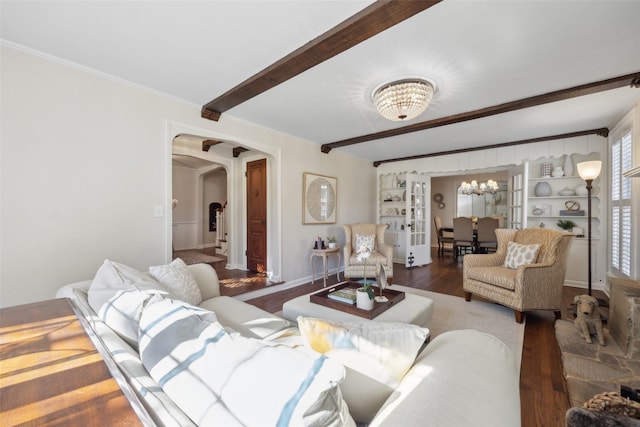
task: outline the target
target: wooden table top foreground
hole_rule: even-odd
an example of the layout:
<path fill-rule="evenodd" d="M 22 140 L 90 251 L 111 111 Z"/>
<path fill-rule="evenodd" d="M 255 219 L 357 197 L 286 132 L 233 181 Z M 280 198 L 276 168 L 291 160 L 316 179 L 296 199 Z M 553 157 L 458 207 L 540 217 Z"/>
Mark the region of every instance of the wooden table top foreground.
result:
<path fill-rule="evenodd" d="M 25 305 L 0 309 L 0 420 L 2 425 L 41 426 L 64 425 L 103 426 L 107 425 L 134 426 L 142 425 L 109 369 L 76 315 L 70 301 L 66 299 L 57 299 Z"/>

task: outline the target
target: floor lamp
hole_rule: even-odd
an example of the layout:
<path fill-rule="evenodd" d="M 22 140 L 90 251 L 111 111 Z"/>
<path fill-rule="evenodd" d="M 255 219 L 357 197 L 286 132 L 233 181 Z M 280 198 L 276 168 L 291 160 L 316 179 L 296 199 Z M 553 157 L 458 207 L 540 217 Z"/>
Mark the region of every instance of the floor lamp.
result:
<path fill-rule="evenodd" d="M 591 245 L 592 235 L 592 215 L 591 202 L 592 182 L 599 176 L 601 169 L 601 161 L 587 161 L 576 164 L 580 177 L 586 181 L 586 186 L 588 193 L 588 269 L 588 295 L 592 296 L 592 249 Z"/>

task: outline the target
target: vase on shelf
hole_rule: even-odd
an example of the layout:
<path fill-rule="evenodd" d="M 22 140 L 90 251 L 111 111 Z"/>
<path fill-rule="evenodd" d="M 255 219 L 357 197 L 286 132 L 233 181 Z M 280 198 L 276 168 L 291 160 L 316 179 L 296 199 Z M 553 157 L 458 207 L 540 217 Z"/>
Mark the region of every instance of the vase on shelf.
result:
<path fill-rule="evenodd" d="M 561 166 L 556 166 L 558 167 L 555 167 L 552 173 L 552 177 L 562 177 L 564 174 L 563 170 Z"/>
<path fill-rule="evenodd" d="M 574 174 L 574 164 L 571 155 L 567 154 L 565 157 L 563 166 L 564 176 L 573 176 Z"/>
<path fill-rule="evenodd" d="M 537 197 L 547 197 L 551 195 L 552 193 L 552 189 L 549 183 L 545 181 L 540 182 L 535 185 L 534 189 L 534 195 Z"/>
<path fill-rule="evenodd" d="M 391 175 L 382 176 L 381 179 L 381 188 L 386 189 L 394 188 L 395 187 L 396 179 L 395 174 L 389 174 Z"/>

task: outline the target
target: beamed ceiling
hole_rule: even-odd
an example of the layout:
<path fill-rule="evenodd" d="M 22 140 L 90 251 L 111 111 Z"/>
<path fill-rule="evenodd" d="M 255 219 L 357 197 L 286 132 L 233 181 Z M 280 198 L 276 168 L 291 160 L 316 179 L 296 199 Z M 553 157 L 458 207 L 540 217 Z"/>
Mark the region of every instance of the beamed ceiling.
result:
<path fill-rule="evenodd" d="M 229 115 L 313 142 L 330 157 L 335 150 L 371 160 L 372 164 L 588 134 L 605 135 L 640 98 L 640 24 L 640 1 L 429 1 L 252 1 L 120 2 L 2 1 L 1 30 L 2 41 L 33 49 L 200 105 L 202 118 L 222 121 Z M 429 109 L 419 117 L 406 122 L 390 122 L 376 114 L 370 95 L 379 84 L 407 77 L 424 77 L 436 82 L 437 90 Z M 217 141 L 208 141 L 202 146 L 214 149 Z"/>

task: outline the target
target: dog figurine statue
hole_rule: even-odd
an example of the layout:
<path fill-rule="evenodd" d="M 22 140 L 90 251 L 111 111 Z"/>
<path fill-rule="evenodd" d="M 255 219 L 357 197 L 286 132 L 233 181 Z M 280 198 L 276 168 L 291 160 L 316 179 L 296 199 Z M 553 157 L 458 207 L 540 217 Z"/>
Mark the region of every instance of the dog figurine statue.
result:
<path fill-rule="evenodd" d="M 576 305 L 576 315 L 575 324 L 579 332 L 585 339 L 587 343 L 592 343 L 591 335 L 595 334 L 601 346 L 605 346 L 605 340 L 602 321 L 598 308 L 599 304 L 595 297 L 588 295 L 579 295 L 574 297 L 574 302 Z"/>

